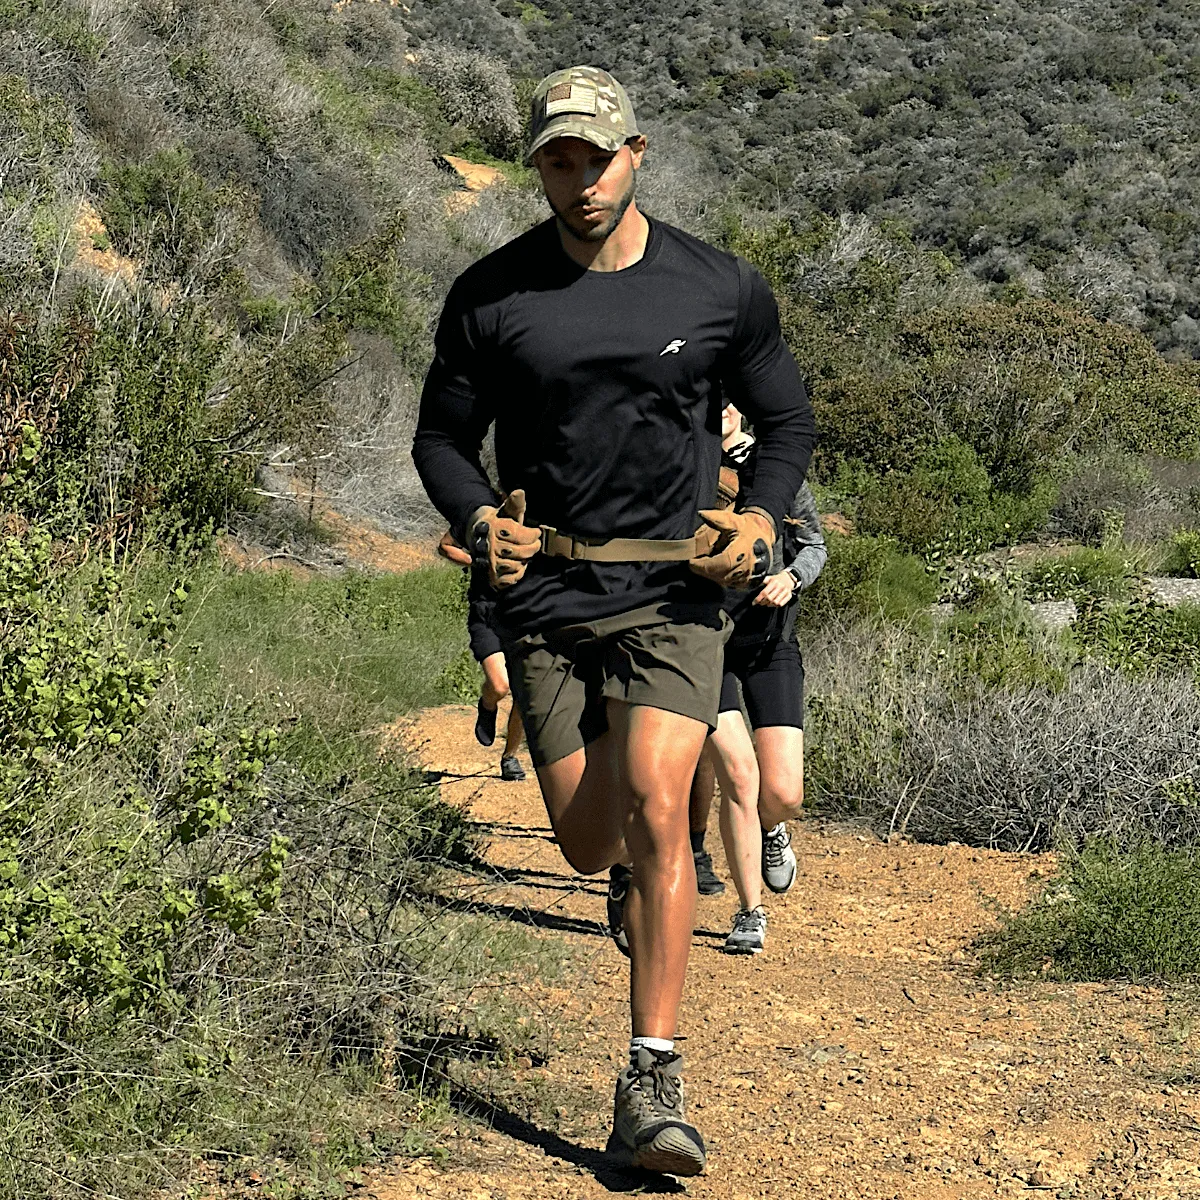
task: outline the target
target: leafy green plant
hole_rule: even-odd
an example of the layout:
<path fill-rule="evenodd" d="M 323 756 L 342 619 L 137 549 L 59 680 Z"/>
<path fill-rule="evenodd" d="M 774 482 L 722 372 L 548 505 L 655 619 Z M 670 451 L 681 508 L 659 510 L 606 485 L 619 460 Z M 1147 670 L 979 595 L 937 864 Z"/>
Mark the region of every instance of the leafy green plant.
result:
<path fill-rule="evenodd" d="M 825 568 L 814 585 L 804 594 L 800 610 L 804 623 L 818 623 L 828 620 L 843 620 L 855 615 L 901 620 L 913 617 L 929 607 L 936 598 L 936 583 L 920 558 L 902 552 L 894 539 L 858 535 L 846 537 L 832 533 L 827 540 L 829 555 Z"/>
<path fill-rule="evenodd" d="M 1163 568 L 1166 574 L 1191 578 L 1200 578 L 1200 530 L 1187 529 L 1178 531 L 1173 535 L 1168 546 Z"/>
<path fill-rule="evenodd" d="M 1082 602 L 1100 598 L 1121 598 L 1129 595 L 1137 577 L 1137 572 L 1127 553 L 1115 548 L 1079 548 L 1064 555 L 1039 559 L 1020 569 L 1020 580 L 1029 598 L 1036 601 L 1069 599 Z"/>
<path fill-rule="evenodd" d="M 1110 840 L 1098 839 L 1066 857 L 1058 874 L 1032 904 L 1020 911 L 1003 913 L 1001 928 L 979 940 L 983 968 L 990 972 L 1021 977 L 1039 976 L 1067 980 L 1096 981 L 1117 978 L 1171 979 L 1200 974 L 1200 854 L 1194 848 L 1172 849 L 1149 843 L 1124 851 Z"/>
<path fill-rule="evenodd" d="M 1086 602 L 1072 625 L 1072 635 L 1081 648 L 1115 668 L 1135 674 L 1150 671 L 1174 674 L 1187 669 L 1200 670 L 1200 605 L 1167 606 L 1152 600 L 1135 599 L 1126 603 L 1106 604 L 1093 598 Z"/>

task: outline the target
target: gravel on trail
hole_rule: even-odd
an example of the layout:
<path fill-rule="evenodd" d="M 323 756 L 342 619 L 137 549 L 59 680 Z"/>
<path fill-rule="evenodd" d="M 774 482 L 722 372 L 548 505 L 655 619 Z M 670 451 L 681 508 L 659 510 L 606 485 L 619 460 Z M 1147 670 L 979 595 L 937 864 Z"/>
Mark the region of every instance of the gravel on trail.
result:
<path fill-rule="evenodd" d="M 1200 1196 L 1200 1098 L 1190 1041 L 1193 1009 L 1185 996 L 1121 982 L 1108 984 L 1004 983 L 981 977 L 969 946 L 976 933 L 994 924 L 995 905 L 1017 906 L 1054 872 L 1053 858 L 894 842 L 805 820 L 792 827 L 800 874 L 789 895 L 770 898 L 766 953 L 749 960 L 719 952 L 737 897 L 701 897 L 681 1021 L 689 1111 L 710 1144 L 708 1173 L 687 1182 L 608 1169 L 600 1152 L 608 1131 L 614 1081 L 627 1047 L 627 963 L 603 934 L 604 894 L 601 880 L 574 875 L 552 841 L 536 782 L 504 783 L 498 776 L 499 755 L 474 744 L 470 707 L 427 710 L 392 731 L 427 768 L 443 772 L 442 794 L 490 827 L 488 860 L 506 869 L 503 882 L 465 877 L 453 888 L 478 911 L 524 920 L 571 947 L 565 976 L 553 983 L 523 982 L 523 1002 L 546 1017 L 553 1038 L 545 1064 L 520 1059 L 511 1072 L 550 1099 L 546 1117 L 523 1117 L 498 1106 L 489 1124 L 467 1120 L 447 1136 L 448 1161 L 399 1160 L 371 1174 L 366 1194 L 380 1200 L 574 1200 L 622 1192 L 677 1193 L 728 1200 L 788 1196 L 825 1200 L 946 1200 L 1035 1194 L 1095 1200 Z M 729 879 L 713 817 L 710 844 L 718 873 Z"/>

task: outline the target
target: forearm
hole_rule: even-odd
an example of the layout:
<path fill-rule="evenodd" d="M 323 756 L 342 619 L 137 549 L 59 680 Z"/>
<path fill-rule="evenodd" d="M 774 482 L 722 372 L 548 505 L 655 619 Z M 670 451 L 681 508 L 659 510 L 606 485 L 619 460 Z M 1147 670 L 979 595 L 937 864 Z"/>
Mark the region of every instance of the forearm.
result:
<path fill-rule="evenodd" d="M 496 506 L 500 501 L 482 468 L 477 450 L 473 452 L 445 431 L 419 427 L 414 438 L 412 453 L 415 466 L 431 501 L 449 523 L 457 538 L 465 544 L 468 519 L 480 506 Z"/>
<path fill-rule="evenodd" d="M 807 589 L 816 581 L 827 560 L 826 544 L 822 543 L 802 546 L 793 561 L 786 568 L 796 581 L 799 590 Z"/>
<path fill-rule="evenodd" d="M 431 501 L 449 522 L 456 537 L 466 545 L 465 532 L 469 517 L 480 507 L 498 504 L 498 498 L 479 459 L 482 443 L 492 420 L 492 410 L 475 388 L 453 377 L 443 356 L 439 354 L 431 367 L 424 385 L 412 451 L 414 464 Z"/>

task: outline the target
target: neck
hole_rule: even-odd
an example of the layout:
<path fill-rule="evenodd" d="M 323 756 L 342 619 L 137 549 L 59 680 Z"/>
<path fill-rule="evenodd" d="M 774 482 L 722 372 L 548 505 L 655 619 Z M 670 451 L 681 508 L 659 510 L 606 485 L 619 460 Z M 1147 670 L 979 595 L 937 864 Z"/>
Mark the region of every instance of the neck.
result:
<path fill-rule="evenodd" d="M 649 234 L 649 223 L 633 202 L 629 205 L 620 222 L 604 240 L 595 242 L 582 240 L 574 236 L 561 220 L 556 221 L 561 243 L 569 258 L 590 271 L 613 272 L 628 268 L 642 259 L 645 253 Z"/>
<path fill-rule="evenodd" d="M 722 450 L 729 451 L 739 445 L 753 440 L 752 435 L 742 430 L 738 430 L 722 440 Z"/>

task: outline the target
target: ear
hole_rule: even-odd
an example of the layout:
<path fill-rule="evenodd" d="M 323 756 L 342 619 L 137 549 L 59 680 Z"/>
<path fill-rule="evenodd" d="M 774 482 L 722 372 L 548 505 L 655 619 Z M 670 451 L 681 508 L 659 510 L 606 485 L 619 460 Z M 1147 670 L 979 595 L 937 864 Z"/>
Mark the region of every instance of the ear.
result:
<path fill-rule="evenodd" d="M 645 136 L 640 134 L 635 137 L 628 139 L 625 144 L 629 147 L 631 153 L 633 169 L 639 170 L 647 148 L 647 140 Z"/>

